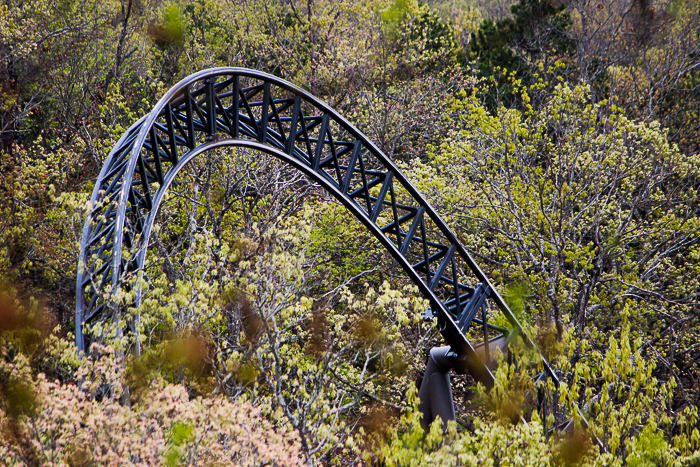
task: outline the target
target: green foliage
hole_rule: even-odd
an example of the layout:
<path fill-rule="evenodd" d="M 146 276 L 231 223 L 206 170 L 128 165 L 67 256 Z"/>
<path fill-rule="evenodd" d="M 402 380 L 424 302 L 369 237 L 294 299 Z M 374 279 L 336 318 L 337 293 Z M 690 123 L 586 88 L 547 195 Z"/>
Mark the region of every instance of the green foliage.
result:
<path fill-rule="evenodd" d="M 183 22 L 181 7 L 177 4 L 173 4 L 164 8 L 163 13 L 163 18 L 161 24 L 154 25 L 150 28 L 149 33 L 157 45 L 162 48 L 171 47 L 178 49 L 184 45 L 185 39 L 185 26 Z"/>
<path fill-rule="evenodd" d="M 173 425 L 170 431 L 170 436 L 169 443 L 171 446 L 165 454 L 165 466 L 172 467 L 181 465 L 183 456 L 178 448 L 193 440 L 194 436 L 194 427 L 182 421 L 176 421 Z"/>
<path fill-rule="evenodd" d="M 333 288 L 349 279 L 360 276 L 367 280 L 371 280 L 378 271 L 375 265 L 381 261 L 382 249 L 374 239 L 370 233 L 361 228 L 350 216 L 344 207 L 333 203 L 320 203 L 312 208 L 312 214 L 314 227 L 310 235 L 309 255 L 319 257 L 319 268 L 323 270 L 319 275 L 318 281 L 314 284 L 320 290 Z"/>
<path fill-rule="evenodd" d="M 399 37 L 402 25 L 412 14 L 411 9 L 416 5 L 408 0 L 393 0 L 386 8 L 381 11 L 380 15 L 388 34 L 395 39 Z"/>
<path fill-rule="evenodd" d="M 626 460 L 629 467 L 652 467 L 661 464 L 662 462 L 667 463 L 668 459 L 663 459 L 667 454 L 669 447 L 666 442 L 662 433 L 654 430 L 653 425 L 647 425 L 634 441 L 630 442 L 630 451 Z"/>
<path fill-rule="evenodd" d="M 408 64 L 418 67 L 423 70 L 430 71 L 435 69 L 448 67 L 455 59 L 457 46 L 451 25 L 444 23 L 438 14 L 426 5 L 420 5 L 413 17 L 405 19 L 401 26 L 402 32 L 399 39 L 402 45 L 398 53 L 406 55 Z"/>
<path fill-rule="evenodd" d="M 380 438 L 373 453 L 388 466 L 447 466 L 456 464 L 468 466 L 489 465 L 546 466 L 555 465 L 552 461 L 552 449 L 547 443 L 543 435 L 542 427 L 536 422 L 515 425 L 503 420 L 477 420 L 474 432 L 458 431 L 454 422 L 450 423 L 447 432 L 443 434 L 441 421 L 437 419 L 431 426 L 429 432 L 425 433 L 420 425 L 420 414 L 414 392 L 409 394 L 409 400 L 414 402 L 413 408 L 404 412 L 395 426 L 390 427 L 387 433 Z"/>
<path fill-rule="evenodd" d="M 508 81 L 511 74 L 524 83 L 536 83 L 539 70 L 550 68 L 556 61 L 569 63 L 573 61 L 571 56 L 575 49 L 575 43 L 568 37 L 567 32 L 571 25 L 570 16 L 566 9 L 565 5 L 552 0 L 522 0 L 511 7 L 513 17 L 496 22 L 487 18 L 473 35 L 470 47 L 470 58 L 475 62 L 479 77 L 495 80 L 490 91 L 490 106 L 497 105 L 497 101 L 501 100 L 511 105 L 516 102 L 517 94 Z"/>
<path fill-rule="evenodd" d="M 698 205 L 698 0 L 657 3 L 520 1 L 504 16 L 502 2 L 375 0 L 262 1 L 12 0 L 0 7 L 0 321 L 0 432 L 0 460 L 7 465 L 41 465 L 41 458 L 70 465 L 148 465 L 306 464 L 343 465 L 378 460 L 395 465 L 698 465 L 698 304 L 700 268 Z M 131 336 L 117 337 L 116 326 L 105 328 L 112 347 L 98 349 L 102 358 L 78 358 L 72 343 L 74 281 L 78 242 L 93 182 L 113 143 L 176 82 L 194 71 L 213 66 L 244 66 L 272 72 L 318 95 L 360 128 L 409 175 L 491 277 L 534 341 L 560 372 L 562 387 L 535 385 L 528 351 L 512 347 L 514 364 L 499 364 L 495 389 L 486 394 L 464 377 L 454 377 L 458 414 L 467 428 L 421 430 L 413 386 L 428 348 L 441 342 L 436 331 L 417 319 L 427 305 L 370 235 L 306 180 L 266 156 L 241 150 L 209 152 L 184 168 L 160 212 L 144 274 L 114 299 L 132 304 L 139 289 L 143 294 L 136 331 L 142 354 L 120 359 L 137 347 Z M 571 437 L 543 437 L 543 431 L 579 410 L 591 424 L 585 433 L 580 422 Z M 534 409 L 533 393 L 544 390 L 560 412 L 543 421 Z"/>
<path fill-rule="evenodd" d="M 694 444 L 700 439 L 698 435 L 664 433 L 659 427 L 670 428 L 666 405 L 672 398 L 673 382 L 659 383 L 651 374 L 655 367 L 640 355 L 639 342 L 630 342 L 629 324 L 623 324 L 619 340 L 611 336 L 609 348 L 603 353 L 587 350 L 585 341 L 579 341 L 568 335 L 556 361 L 565 374 L 573 376 L 572 383 L 563 383 L 557 391 L 550 382 L 543 390 L 554 395 L 551 408 L 561 404 L 567 408 L 567 412 L 576 416 L 578 407 L 588 418 L 590 430 L 584 430 L 579 424 L 572 434 L 552 436 L 547 440 L 543 435 L 544 429 L 536 411 L 532 411 L 533 401 L 526 395 L 535 393 L 535 383 L 528 371 L 528 355 L 522 353 L 517 365 L 501 364 L 495 372 L 496 382 L 493 391 L 480 393 L 491 413 L 476 420 L 474 432 L 458 431 L 453 423 L 444 434 L 438 419 L 426 434 L 420 426 L 415 393 L 409 393 L 409 401 L 414 401 L 414 408 L 403 413 L 398 424 L 376 436 L 376 444 L 371 452 L 388 465 L 453 465 L 456 458 L 464 465 L 496 465 L 507 462 L 511 465 L 627 465 L 631 466 L 654 465 L 691 465 L 698 446 Z M 580 360 L 573 369 L 566 365 L 571 352 L 588 356 Z M 596 445 L 596 439 L 602 442 L 602 452 Z M 525 415 L 530 419 L 527 423 L 520 422 Z M 555 420 L 548 420 L 545 425 L 551 427 Z"/>
<path fill-rule="evenodd" d="M 594 319 L 599 325 L 610 322 L 610 311 L 629 287 L 679 298 L 686 296 L 690 289 L 678 290 L 671 284 L 689 283 L 666 275 L 690 277 L 690 270 L 656 269 L 656 261 L 673 265 L 673 254 L 666 256 L 664 247 L 694 235 L 698 228 L 693 201 L 697 176 L 693 157 L 681 154 L 665 138 L 658 126 L 629 121 L 612 102 L 589 103 L 586 88 L 558 85 L 536 110 L 530 103 L 545 84 L 515 88 L 529 108 L 522 112 L 501 107 L 491 115 L 474 95 L 455 100 L 452 132 L 434 155 L 433 164 L 446 187 L 434 201 L 449 217 L 464 242 L 478 251 L 488 252 L 499 267 L 488 266 L 490 273 L 504 282 L 525 284 L 530 295 L 526 312 L 555 325 L 560 335 L 565 322 L 571 322 L 581 331 Z M 647 326 L 643 303 L 655 303 L 655 293 L 642 291 L 643 296 L 634 319 L 641 326 Z M 675 198 L 678 208 L 666 203 Z M 642 252 L 655 252 L 652 257 Z"/>

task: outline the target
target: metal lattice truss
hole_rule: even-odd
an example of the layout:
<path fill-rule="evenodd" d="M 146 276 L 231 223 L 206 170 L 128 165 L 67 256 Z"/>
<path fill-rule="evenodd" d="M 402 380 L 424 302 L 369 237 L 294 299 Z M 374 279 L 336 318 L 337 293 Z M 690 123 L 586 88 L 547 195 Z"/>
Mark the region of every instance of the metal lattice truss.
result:
<path fill-rule="evenodd" d="M 129 286 L 143 268 L 152 227 L 160 205 L 179 171 L 200 153 L 219 147 L 231 146 L 258 150 L 272 155 L 296 168 L 330 192 L 376 237 L 430 302 L 425 319 L 436 318 L 439 330 L 456 355 L 457 366 L 488 387 L 493 386 L 494 378 L 487 363 L 496 347 L 503 349 L 516 337 L 525 339 L 528 346 L 532 345 L 503 299 L 448 226 L 392 162 L 354 126 L 325 104 L 296 86 L 268 74 L 240 68 L 217 68 L 197 73 L 180 82 L 161 99 L 152 111 L 129 128 L 109 154 L 92 193 L 90 212 L 82 234 L 79 272 L 77 280 L 76 335 L 78 349 L 85 350 L 86 340 L 99 339 L 93 324 L 118 321 L 123 306 L 116 299 L 119 290 Z M 547 362 L 542 358 L 543 377 L 556 379 Z"/>

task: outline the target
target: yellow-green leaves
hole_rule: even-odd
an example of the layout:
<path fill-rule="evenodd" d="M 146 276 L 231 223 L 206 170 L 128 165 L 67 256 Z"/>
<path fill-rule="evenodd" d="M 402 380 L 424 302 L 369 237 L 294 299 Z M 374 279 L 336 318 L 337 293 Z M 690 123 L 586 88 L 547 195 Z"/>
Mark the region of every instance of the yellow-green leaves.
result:
<path fill-rule="evenodd" d="M 177 49 L 183 46 L 185 38 L 185 27 L 182 16 L 181 6 L 175 3 L 164 8 L 162 22 L 151 26 L 149 33 L 156 44 L 164 48 L 169 46 Z"/>

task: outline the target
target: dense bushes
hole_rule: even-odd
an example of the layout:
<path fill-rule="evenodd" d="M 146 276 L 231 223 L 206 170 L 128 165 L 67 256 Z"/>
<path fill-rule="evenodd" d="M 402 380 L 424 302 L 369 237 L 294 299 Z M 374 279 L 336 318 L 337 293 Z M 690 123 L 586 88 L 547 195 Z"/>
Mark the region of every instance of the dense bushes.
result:
<path fill-rule="evenodd" d="M 98 350 L 103 354 L 101 358 L 82 362 L 74 375 L 76 381 L 63 383 L 48 380 L 44 375 L 33 376 L 26 360 L 20 356 L 7 363 L 8 355 L 4 352 L 0 374 L 3 384 L 3 410 L 0 419 L 3 437 L 0 443 L 0 458 L 6 466 L 56 465 L 93 465 L 108 466 L 147 465 L 274 465 L 283 466 L 302 465 L 298 439 L 286 432 L 277 432 L 256 407 L 247 402 L 231 402 L 220 396 L 190 398 L 184 386 L 155 382 L 138 403 L 132 406 L 123 402 L 129 391 L 124 385 L 123 365 L 108 348 Z"/>
<path fill-rule="evenodd" d="M 541 465 L 698 465 L 700 381 L 698 286 L 700 224 L 698 220 L 698 62 L 700 55 L 697 2 L 557 2 L 522 0 L 506 15 L 502 2 L 330 1 L 187 0 L 170 2 L 124 0 L 11 1 L 0 8 L 0 276 L 0 433 L 0 459 L 7 465 L 91 465 L 346 464 L 379 460 L 393 465 Z M 426 304 L 371 237 L 319 189 L 270 157 L 241 150 L 208 152 L 184 169 L 159 214 L 146 269 L 139 335 L 143 353 L 124 355 L 125 341 L 116 339 L 91 358 L 79 359 L 72 348 L 73 298 L 78 239 L 94 178 L 113 143 L 173 84 L 190 73 L 211 66 L 245 66 L 277 74 L 320 96 L 352 121 L 398 163 L 454 229 L 500 289 L 545 354 L 553 361 L 564 384 L 555 397 L 591 422 L 587 434 L 579 427 L 572 437 L 546 436 L 529 394 L 536 392 L 522 356 L 519 379 L 506 363 L 498 368 L 496 389 L 487 395 L 463 375 L 454 378 L 460 424 L 445 433 L 420 429 L 413 388 L 429 348 L 441 342 L 435 330 L 418 319 Z"/>

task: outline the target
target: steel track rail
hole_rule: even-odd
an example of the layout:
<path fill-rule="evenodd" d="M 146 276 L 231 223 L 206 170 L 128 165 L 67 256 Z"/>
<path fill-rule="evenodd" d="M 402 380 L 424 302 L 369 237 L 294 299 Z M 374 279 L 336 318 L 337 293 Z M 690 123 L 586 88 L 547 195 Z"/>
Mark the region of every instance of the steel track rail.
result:
<path fill-rule="evenodd" d="M 288 82 L 269 74 L 242 68 L 215 68 L 192 74 L 170 89 L 149 113 L 131 126 L 115 145 L 104 163 L 91 197 L 91 209 L 82 232 L 76 290 L 76 344 L 83 352 L 89 342 L 103 339 L 94 325 L 123 320 L 123 305 L 116 298 L 121 289 L 132 287 L 144 264 L 154 221 L 167 191 L 182 168 L 201 153 L 220 147 L 240 147 L 268 153 L 297 169 L 327 190 L 377 238 L 431 305 L 424 316 L 436 319 L 439 331 L 456 355 L 455 369 L 469 373 L 488 388 L 494 385 L 486 342 L 521 337 L 529 348 L 534 346 L 508 305 L 443 219 L 387 156 L 352 124 L 319 99 Z M 542 377 L 551 378 L 558 388 L 559 381 L 546 359 L 541 357 Z M 138 307 L 142 294 L 138 291 L 135 302 L 127 305 Z M 479 336 L 473 343 L 467 335 Z"/>

